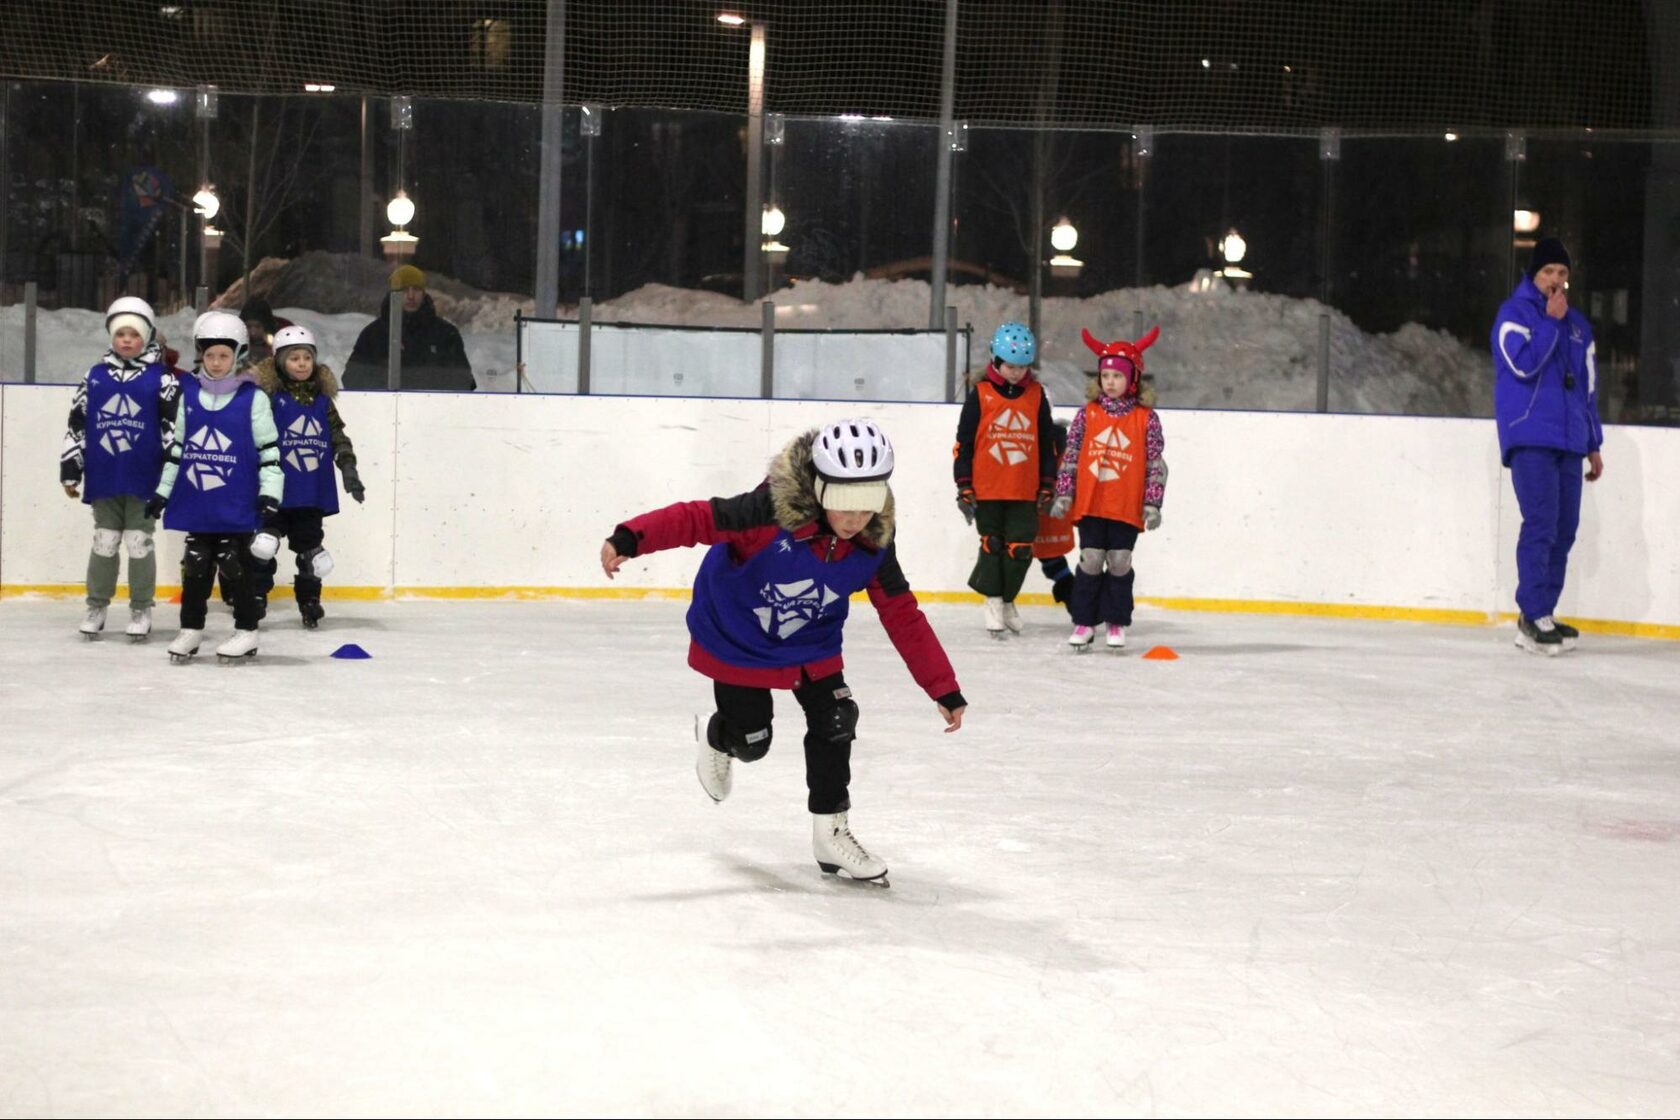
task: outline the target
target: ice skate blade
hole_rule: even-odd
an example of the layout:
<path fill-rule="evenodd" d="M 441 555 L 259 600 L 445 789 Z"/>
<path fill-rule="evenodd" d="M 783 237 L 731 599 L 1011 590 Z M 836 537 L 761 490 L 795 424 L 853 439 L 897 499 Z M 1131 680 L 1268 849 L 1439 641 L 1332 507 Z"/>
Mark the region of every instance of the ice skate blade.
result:
<path fill-rule="evenodd" d="M 1563 645 L 1542 645 L 1530 639 L 1525 635 L 1519 634 L 1514 642 L 1518 648 L 1531 653 L 1552 657 L 1559 656 L 1563 651 Z"/>
<path fill-rule="evenodd" d="M 988 637 L 995 641 L 1006 641 L 1009 636 L 1009 631 L 1005 630 L 987 630 Z"/>
<path fill-rule="evenodd" d="M 128 639 L 131 644 L 142 644 L 148 641 L 150 635 L 149 634 L 131 634 L 127 635 Z"/>
<path fill-rule="evenodd" d="M 183 654 L 173 652 L 169 653 L 170 663 L 177 665 L 183 665 L 191 663 L 196 656 L 196 650 L 195 652 Z"/>
<path fill-rule="evenodd" d="M 83 640 L 87 642 L 95 642 L 100 641 L 102 635 L 98 632 L 90 632 L 82 631 L 80 633 Z"/>
<path fill-rule="evenodd" d="M 854 877 L 849 874 L 841 874 L 842 868 L 837 864 L 825 863 L 818 860 L 818 865 L 824 875 L 833 877 L 837 880 L 885 888 L 889 888 L 888 871 L 884 871 L 879 875 L 868 879 Z"/>
<path fill-rule="evenodd" d="M 1075 655 L 1087 655 L 1091 653 L 1093 649 L 1093 643 L 1082 643 L 1084 644 L 1073 645 L 1069 646 Z"/>
<path fill-rule="evenodd" d="M 306 616 L 302 620 L 302 625 L 304 629 L 311 630 L 318 629 L 319 621 L 315 619 Z"/>
<path fill-rule="evenodd" d="M 229 655 L 217 654 L 218 662 L 223 665 L 238 665 L 252 659 L 256 656 L 256 651 L 254 650 L 243 654 L 235 655 Z"/>

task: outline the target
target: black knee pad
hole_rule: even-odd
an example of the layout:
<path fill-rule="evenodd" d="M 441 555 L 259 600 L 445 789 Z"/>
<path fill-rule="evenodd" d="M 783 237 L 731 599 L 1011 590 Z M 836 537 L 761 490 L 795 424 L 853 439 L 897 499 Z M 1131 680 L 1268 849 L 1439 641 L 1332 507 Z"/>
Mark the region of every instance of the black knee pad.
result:
<path fill-rule="evenodd" d="M 981 536 L 981 546 L 984 553 L 992 555 L 1001 554 L 1006 551 L 1006 543 L 1000 535 L 990 534 Z"/>
<path fill-rule="evenodd" d="M 189 540 L 183 553 L 181 564 L 183 579 L 201 579 L 209 577 L 214 569 L 214 557 L 208 548 L 201 542 Z"/>
<path fill-rule="evenodd" d="M 246 569 L 243 558 L 244 546 L 236 540 L 231 540 L 224 543 L 219 550 L 216 557 L 216 565 L 223 579 L 232 582 L 236 582 L 244 577 Z"/>
<path fill-rule="evenodd" d="M 772 736 L 771 728 L 745 731 L 724 720 L 721 714 L 714 712 L 709 721 L 707 729 L 707 741 L 713 747 L 743 762 L 754 762 L 764 757 L 770 747 Z"/>
<path fill-rule="evenodd" d="M 833 707 L 812 715 L 808 732 L 823 742 L 839 745 L 849 744 L 857 738 L 855 733 L 860 711 L 858 705 L 851 699 L 849 693 Z"/>
<path fill-rule="evenodd" d="M 1033 542 L 1013 542 L 1008 545 L 1008 555 L 1011 560 L 1020 561 L 1028 561 L 1032 560 Z"/>

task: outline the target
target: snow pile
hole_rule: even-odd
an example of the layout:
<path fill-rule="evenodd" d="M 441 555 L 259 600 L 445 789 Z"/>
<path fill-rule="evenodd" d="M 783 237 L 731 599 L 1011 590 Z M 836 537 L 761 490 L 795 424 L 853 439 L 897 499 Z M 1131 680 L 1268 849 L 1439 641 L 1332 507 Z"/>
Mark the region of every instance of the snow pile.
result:
<path fill-rule="evenodd" d="M 1130 337 L 1159 324 L 1162 338 L 1146 355 L 1161 406 L 1311 410 L 1317 405 L 1321 317 L 1329 318 L 1330 409 L 1345 412 L 1467 416 L 1490 414 L 1491 374 L 1488 356 L 1439 331 L 1411 323 L 1388 335 L 1367 335 L 1340 312 L 1315 300 L 1224 289 L 1207 292 L 1159 287 L 1114 290 L 1084 299 L 1051 297 L 1041 303 L 1041 376 L 1058 404 L 1081 401 L 1094 360 L 1081 341 L 1081 327 L 1104 339 Z M 249 290 L 268 299 L 279 315 L 312 328 L 321 340 L 321 359 L 339 369 L 387 291 L 388 265 L 353 255 L 314 252 L 293 260 L 265 259 L 252 272 Z M 779 328 L 926 329 L 932 287 L 922 280 L 871 280 L 859 276 L 846 283 L 800 282 L 771 295 Z M 441 315 L 460 329 L 481 387 L 509 388 L 515 360 L 514 315 L 534 313 L 532 300 L 510 293 L 486 293 L 439 274 L 428 273 L 429 290 Z M 722 294 L 652 284 L 594 306 L 594 322 L 757 328 L 760 308 Z M 94 311 L 41 312 L 38 348 L 40 381 L 74 382 L 105 347 L 101 315 Z M 1028 318 L 1026 296 L 987 284 L 948 286 L 947 303 L 956 308 L 959 324 L 972 327 L 968 360 L 971 369 L 984 363 L 992 330 L 1001 322 Z M 21 307 L 0 308 L 0 375 L 15 380 L 21 367 Z M 169 340 L 189 340 L 193 316 L 189 309 L 164 318 L 160 325 Z M 217 307 L 240 307 L 246 296 L 241 282 L 218 298 Z M 559 318 L 575 317 L 576 307 L 560 307 Z"/>

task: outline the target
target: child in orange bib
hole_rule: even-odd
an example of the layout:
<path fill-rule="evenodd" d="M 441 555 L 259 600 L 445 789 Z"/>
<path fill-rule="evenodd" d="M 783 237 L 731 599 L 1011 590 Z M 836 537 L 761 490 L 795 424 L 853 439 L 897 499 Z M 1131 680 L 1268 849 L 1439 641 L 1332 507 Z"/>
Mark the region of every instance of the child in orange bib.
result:
<path fill-rule="evenodd" d="M 1139 340 L 1103 343 L 1084 330 L 1084 342 L 1099 356 L 1098 373 L 1089 390 L 1087 406 L 1073 418 L 1056 480 L 1052 515 L 1068 515 L 1075 518 L 1080 548 L 1070 607 L 1075 625 L 1068 643 L 1083 650 L 1092 644 L 1097 623 L 1106 623 L 1108 647 L 1123 648 L 1134 605 L 1132 555 L 1139 532 L 1158 528 L 1167 475 L 1162 428 L 1150 393 L 1143 389 L 1143 350 L 1157 341 L 1159 328 L 1153 328 Z"/>
<path fill-rule="evenodd" d="M 1039 511 L 1049 508 L 1055 463 L 1048 434 L 1052 426 L 1049 398 L 1030 368 L 1036 357 L 1036 339 L 1028 326 L 1011 322 L 998 327 L 992 342 L 992 360 L 970 391 L 962 407 L 956 439 L 954 474 L 960 510 L 979 532 L 981 546 L 968 585 L 985 598 L 984 624 L 989 633 L 998 638 L 1022 628 L 1015 601 L 1033 558 Z"/>

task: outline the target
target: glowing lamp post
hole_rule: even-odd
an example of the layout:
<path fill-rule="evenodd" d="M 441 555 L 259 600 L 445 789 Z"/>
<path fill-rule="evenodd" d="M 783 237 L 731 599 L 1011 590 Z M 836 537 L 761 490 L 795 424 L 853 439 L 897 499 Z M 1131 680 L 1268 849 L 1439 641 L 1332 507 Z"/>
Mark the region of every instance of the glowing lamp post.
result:
<path fill-rule="evenodd" d="M 1063 216 L 1052 229 L 1050 235 L 1051 246 L 1058 252 L 1048 261 L 1052 277 L 1075 279 L 1083 268 L 1083 262 L 1070 255 L 1078 242 L 1078 231 L 1067 218 Z"/>
<path fill-rule="evenodd" d="M 214 291 L 214 279 L 217 275 L 216 264 L 222 240 L 223 233 L 213 225 L 213 220 L 219 211 L 220 202 L 212 184 L 205 183 L 192 197 L 193 210 L 201 218 L 201 248 L 199 264 L 200 283 Z"/>
<path fill-rule="evenodd" d="M 1235 287 L 1244 288 L 1252 277 L 1251 273 L 1242 269 L 1240 265 L 1246 255 L 1247 243 L 1233 227 L 1219 243 L 1219 250 L 1226 264 L 1219 274 Z"/>
<path fill-rule="evenodd" d="M 762 250 L 767 261 L 773 264 L 780 264 L 785 260 L 790 248 L 777 240 L 785 228 L 786 216 L 775 204 L 764 207 L 761 222 L 761 232 L 763 239 Z"/>
<path fill-rule="evenodd" d="M 380 240 L 385 255 L 390 260 L 398 260 L 412 256 L 417 248 L 418 238 L 406 231 L 406 225 L 415 219 L 416 209 L 414 202 L 408 197 L 405 190 L 399 189 L 386 208 L 387 217 L 395 229 Z"/>

